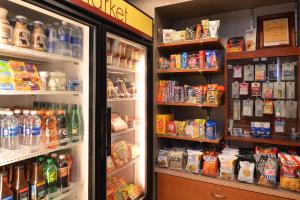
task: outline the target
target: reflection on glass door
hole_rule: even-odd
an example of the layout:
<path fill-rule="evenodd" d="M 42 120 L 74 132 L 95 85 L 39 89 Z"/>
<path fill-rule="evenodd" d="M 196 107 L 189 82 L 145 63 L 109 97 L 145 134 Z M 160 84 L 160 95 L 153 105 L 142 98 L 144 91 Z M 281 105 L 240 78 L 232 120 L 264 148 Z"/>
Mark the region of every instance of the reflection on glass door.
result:
<path fill-rule="evenodd" d="M 107 103 L 111 110 L 111 131 L 108 135 L 111 146 L 111 152 L 107 159 L 107 199 L 113 199 L 117 196 L 121 195 L 125 200 L 127 195 L 135 197 L 137 199 L 142 199 L 146 191 L 146 132 L 145 128 L 146 92 L 146 48 L 140 45 L 108 33 L 107 38 Z M 120 192 L 117 188 L 125 188 Z"/>

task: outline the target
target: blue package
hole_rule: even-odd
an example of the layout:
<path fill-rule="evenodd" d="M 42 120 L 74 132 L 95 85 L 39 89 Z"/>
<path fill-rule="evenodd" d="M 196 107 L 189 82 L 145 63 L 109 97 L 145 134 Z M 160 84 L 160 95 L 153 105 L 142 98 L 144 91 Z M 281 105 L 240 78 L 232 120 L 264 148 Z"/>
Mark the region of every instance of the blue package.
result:
<path fill-rule="evenodd" d="M 187 68 L 188 64 L 187 60 L 188 56 L 188 55 L 185 51 L 183 54 L 182 52 L 181 59 L 181 68 Z"/>

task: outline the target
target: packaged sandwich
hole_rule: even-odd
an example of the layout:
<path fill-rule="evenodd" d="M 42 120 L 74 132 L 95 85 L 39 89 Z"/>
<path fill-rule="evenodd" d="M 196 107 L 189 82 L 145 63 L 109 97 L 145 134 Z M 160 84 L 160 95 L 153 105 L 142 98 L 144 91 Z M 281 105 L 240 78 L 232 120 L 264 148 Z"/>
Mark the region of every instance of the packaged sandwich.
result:
<path fill-rule="evenodd" d="M 130 161 L 130 153 L 127 146 L 126 142 L 122 140 L 122 141 L 117 142 L 113 144 L 112 145 L 112 158 L 114 162 L 114 163 L 118 168 L 123 166 Z"/>

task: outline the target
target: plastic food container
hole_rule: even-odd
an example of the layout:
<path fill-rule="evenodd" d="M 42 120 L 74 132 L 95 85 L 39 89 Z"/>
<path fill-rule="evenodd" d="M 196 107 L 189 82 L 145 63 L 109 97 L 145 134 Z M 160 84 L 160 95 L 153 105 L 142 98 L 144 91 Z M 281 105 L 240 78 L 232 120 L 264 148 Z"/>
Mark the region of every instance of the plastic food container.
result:
<path fill-rule="evenodd" d="M 66 90 L 66 86 L 67 82 L 66 74 L 62 72 L 52 72 L 49 74 L 48 89 L 48 90 L 53 91 L 64 91 Z"/>
<path fill-rule="evenodd" d="M 47 90 L 47 86 L 49 77 L 49 72 L 47 71 L 40 71 L 39 73 L 42 84 L 42 88 L 43 90 Z"/>

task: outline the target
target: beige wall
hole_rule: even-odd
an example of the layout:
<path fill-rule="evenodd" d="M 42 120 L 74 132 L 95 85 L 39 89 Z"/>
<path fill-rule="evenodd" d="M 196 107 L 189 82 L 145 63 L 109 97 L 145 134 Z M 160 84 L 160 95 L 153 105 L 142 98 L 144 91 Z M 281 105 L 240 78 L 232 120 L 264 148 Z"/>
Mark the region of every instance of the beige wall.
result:
<path fill-rule="evenodd" d="M 152 17 L 154 17 L 154 8 L 157 7 L 173 4 L 178 3 L 189 1 L 190 0 L 126 0 L 129 2 L 133 4 L 139 8 Z"/>

